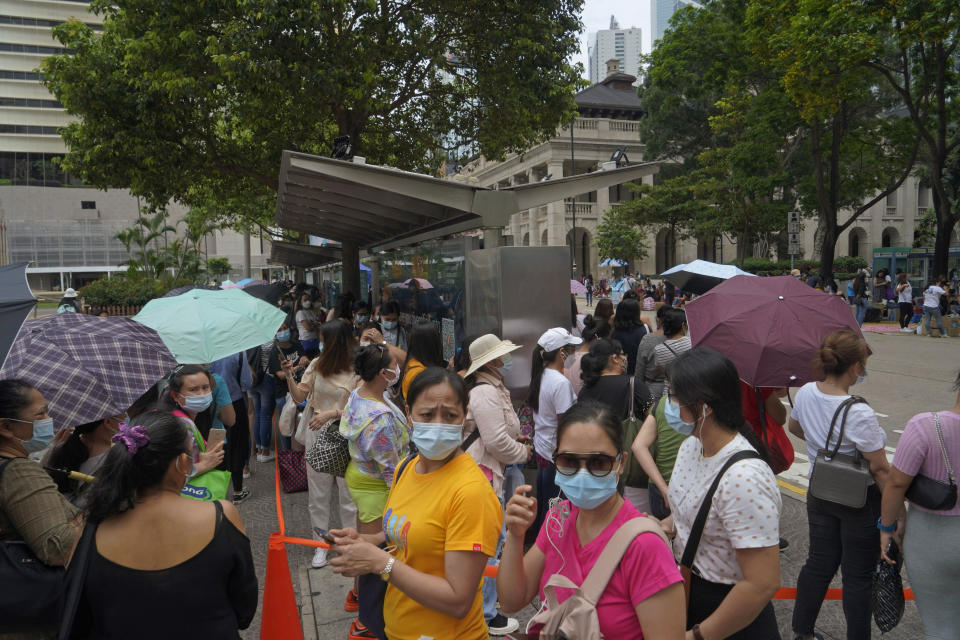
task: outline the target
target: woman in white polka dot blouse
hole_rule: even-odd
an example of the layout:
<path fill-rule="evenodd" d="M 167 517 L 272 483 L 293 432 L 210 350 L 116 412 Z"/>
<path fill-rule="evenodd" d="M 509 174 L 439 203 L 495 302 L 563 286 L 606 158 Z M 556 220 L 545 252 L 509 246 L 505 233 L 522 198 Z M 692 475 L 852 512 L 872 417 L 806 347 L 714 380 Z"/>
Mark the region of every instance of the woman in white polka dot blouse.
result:
<path fill-rule="evenodd" d="M 742 416 L 739 376 L 734 364 L 725 356 L 708 348 L 697 348 L 680 354 L 670 366 L 668 398 L 665 414 L 673 429 L 693 436 L 681 444 L 669 485 L 669 501 L 674 512 L 664 523 L 665 529 L 674 533 L 674 553 L 681 560 L 696 517 L 713 482 L 727 462 L 738 452 L 749 452 L 754 455 L 735 461 L 721 477 L 694 557 L 687 620 L 687 639 L 780 640 L 780 634 L 771 601 L 780 584 L 779 535 L 781 496 L 764 449 Z"/>

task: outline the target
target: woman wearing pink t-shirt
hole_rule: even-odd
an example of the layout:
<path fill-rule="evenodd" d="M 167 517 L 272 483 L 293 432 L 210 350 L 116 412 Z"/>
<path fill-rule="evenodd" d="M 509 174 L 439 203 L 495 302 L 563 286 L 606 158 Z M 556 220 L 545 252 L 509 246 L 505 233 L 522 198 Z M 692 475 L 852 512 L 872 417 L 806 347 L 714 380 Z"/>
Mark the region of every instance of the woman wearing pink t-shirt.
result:
<path fill-rule="evenodd" d="M 939 510 L 927 509 L 911 502 L 906 517 L 906 529 L 901 540 L 904 497 L 915 477 L 920 474 L 944 484 L 957 482 L 955 474 L 960 467 L 960 393 L 955 404 L 950 410 L 915 415 L 907 424 L 898 443 L 882 498 L 881 520 L 877 523 L 880 530 L 880 549 L 888 563 L 890 559 L 885 552 L 891 538 L 896 538 L 902 549 L 906 567 L 927 638 L 946 638 L 957 637 L 957 612 L 960 607 L 960 592 L 956 588 L 955 581 L 960 569 L 960 556 L 955 551 L 960 541 L 960 500 L 950 508 Z M 960 392 L 960 378 L 958 374 L 954 389 Z M 942 434 L 943 449 L 938 432 Z"/>
<path fill-rule="evenodd" d="M 537 515 L 536 499 L 524 495 L 534 489 L 528 485 L 520 486 L 506 507 L 505 520 L 507 531 L 497 582 L 499 599 L 504 612 L 517 611 L 528 605 L 537 593 L 544 602 L 543 586 L 554 574 L 560 574 L 581 585 L 608 542 L 622 524 L 642 515 L 616 491 L 626 455 L 622 448 L 621 416 L 613 414 L 608 407 L 592 402 L 581 402 L 570 408 L 559 422 L 554 460 L 557 469 L 556 482 L 568 499 L 551 508 L 533 547 L 523 556 L 523 538 Z M 635 538 L 624 555 L 596 605 L 601 632 L 605 638 L 683 640 L 685 633 L 684 592 L 682 580 L 671 551 L 658 535 L 644 532 Z M 558 600 L 562 602 L 570 596 L 570 590 L 557 589 Z"/>

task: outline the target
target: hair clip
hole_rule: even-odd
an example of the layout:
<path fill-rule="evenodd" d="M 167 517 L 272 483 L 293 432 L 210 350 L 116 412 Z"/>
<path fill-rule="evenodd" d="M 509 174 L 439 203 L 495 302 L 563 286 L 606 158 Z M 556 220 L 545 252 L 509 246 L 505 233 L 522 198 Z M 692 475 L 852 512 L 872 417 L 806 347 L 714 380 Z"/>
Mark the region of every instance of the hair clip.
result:
<path fill-rule="evenodd" d="M 131 426 L 125 422 L 120 422 L 118 432 L 112 436 L 111 441 L 115 443 L 120 443 L 124 444 L 131 455 L 135 455 L 139 450 L 150 442 L 150 439 L 142 425 Z"/>

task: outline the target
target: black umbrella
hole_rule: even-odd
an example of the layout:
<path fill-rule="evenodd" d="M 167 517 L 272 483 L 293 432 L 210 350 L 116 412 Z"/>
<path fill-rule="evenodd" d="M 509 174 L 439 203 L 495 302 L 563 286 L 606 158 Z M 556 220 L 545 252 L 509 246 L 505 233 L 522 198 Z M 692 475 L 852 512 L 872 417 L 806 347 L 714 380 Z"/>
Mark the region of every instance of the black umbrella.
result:
<path fill-rule="evenodd" d="M 288 287 L 280 283 L 274 283 L 272 284 L 258 284 L 245 286 L 242 290 L 246 293 L 271 304 L 276 305 L 278 301 L 287 291 Z"/>
<path fill-rule="evenodd" d="M 0 364 L 1 366 L 22 325 L 37 302 L 29 287 L 25 271 L 27 263 L 0 267 Z"/>

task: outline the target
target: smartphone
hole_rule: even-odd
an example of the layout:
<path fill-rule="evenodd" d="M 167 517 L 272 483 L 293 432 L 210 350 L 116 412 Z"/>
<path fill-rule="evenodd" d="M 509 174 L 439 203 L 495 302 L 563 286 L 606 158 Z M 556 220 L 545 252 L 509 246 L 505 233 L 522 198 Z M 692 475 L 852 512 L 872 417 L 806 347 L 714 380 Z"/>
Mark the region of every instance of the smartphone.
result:
<path fill-rule="evenodd" d="M 317 535 L 326 542 L 331 545 L 336 544 L 335 540 L 331 534 L 326 530 L 318 527 L 314 527 L 314 530 Z"/>
<path fill-rule="evenodd" d="M 226 429 L 218 428 L 212 428 L 209 432 L 207 440 L 207 447 L 211 448 L 215 446 L 219 443 L 223 443 L 226 436 Z"/>

